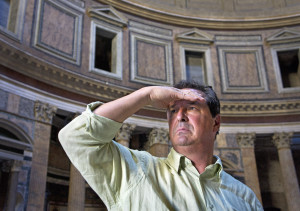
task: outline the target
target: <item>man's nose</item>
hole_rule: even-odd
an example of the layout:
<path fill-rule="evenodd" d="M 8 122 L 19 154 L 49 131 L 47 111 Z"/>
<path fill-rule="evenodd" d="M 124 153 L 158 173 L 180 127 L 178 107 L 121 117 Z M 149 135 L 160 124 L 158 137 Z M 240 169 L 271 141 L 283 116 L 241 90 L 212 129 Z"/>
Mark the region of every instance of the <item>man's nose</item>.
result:
<path fill-rule="evenodd" d="M 180 108 L 177 114 L 177 120 L 179 121 L 183 121 L 184 122 L 188 121 L 187 114 L 186 113 L 186 109 L 182 108 Z"/>

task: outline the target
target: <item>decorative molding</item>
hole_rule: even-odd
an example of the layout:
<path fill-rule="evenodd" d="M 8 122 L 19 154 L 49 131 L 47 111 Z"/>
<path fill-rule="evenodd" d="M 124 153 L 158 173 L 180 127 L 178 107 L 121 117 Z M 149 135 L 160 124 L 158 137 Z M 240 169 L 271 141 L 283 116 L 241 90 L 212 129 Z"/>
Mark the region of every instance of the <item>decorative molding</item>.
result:
<path fill-rule="evenodd" d="M 300 42 L 300 32 L 285 28 L 271 35 L 265 39 L 267 43 L 271 44 L 269 45 L 280 44 L 291 43 Z"/>
<path fill-rule="evenodd" d="M 108 77 L 120 80 L 122 80 L 123 74 L 123 67 L 122 62 L 123 56 L 123 49 L 122 45 L 123 41 L 123 33 L 122 29 L 118 26 L 110 25 L 106 23 L 104 23 L 98 20 L 95 19 L 91 21 L 90 48 L 90 50 L 89 71 L 98 74 Z M 95 67 L 96 53 L 96 36 L 97 30 L 101 30 L 101 32 L 105 33 L 109 33 L 114 35 L 114 37 L 111 44 L 112 44 L 111 49 L 112 59 L 111 72 L 106 71 Z"/>
<path fill-rule="evenodd" d="M 11 172 L 20 172 L 22 168 L 24 161 L 20 160 L 14 160 L 11 168 Z"/>
<path fill-rule="evenodd" d="M 250 35 L 242 34 L 233 34 L 231 35 L 215 35 L 215 44 L 218 45 L 225 45 L 234 46 L 249 45 L 253 46 L 254 45 L 262 45 L 263 43 L 262 36 L 257 34 Z"/>
<path fill-rule="evenodd" d="M 284 27 L 290 25 L 295 25 L 299 24 L 300 20 L 300 14 L 294 13 L 281 16 L 274 18 L 274 14 L 272 9 L 272 17 L 267 17 L 255 18 L 255 16 L 252 18 L 238 17 L 226 18 L 216 18 L 216 16 L 210 17 L 208 12 L 205 16 L 203 13 L 196 14 L 185 10 L 179 9 L 180 10 L 166 12 L 166 9 L 159 9 L 141 4 L 139 4 L 135 1 L 106 0 L 97 0 L 103 3 L 108 4 L 119 10 L 146 18 L 169 24 L 175 24 L 180 25 L 186 27 L 192 27 L 214 29 L 220 30 L 221 29 L 238 29 L 236 30 L 245 29 L 243 30 L 252 29 L 262 29 L 278 27 Z M 232 14 L 231 10 L 228 14 Z"/>
<path fill-rule="evenodd" d="M 162 128 L 153 128 L 149 134 L 148 140 L 146 145 L 148 146 L 146 147 L 150 147 L 155 144 L 163 144 L 168 145 L 169 143 L 169 134 L 168 129 Z"/>
<path fill-rule="evenodd" d="M 287 133 L 275 133 L 272 138 L 272 141 L 275 146 L 276 146 L 278 150 L 285 148 L 290 148 L 291 142 L 291 138 L 293 137 L 293 133 L 291 132 Z"/>
<path fill-rule="evenodd" d="M 132 133 L 134 130 L 136 126 L 137 125 L 133 124 L 123 123 L 123 124 L 117 133 L 115 137 L 116 141 L 128 141 L 129 143 Z"/>
<path fill-rule="evenodd" d="M 48 84 L 50 84 L 62 89 L 65 90 L 86 96 L 101 99 L 111 100 L 119 98 L 132 92 L 132 90 L 126 89 L 122 87 L 107 83 L 102 82 L 98 80 L 90 78 L 67 69 L 63 69 L 57 66 L 39 58 L 31 54 L 23 52 L 13 47 L 9 44 L 2 40 L 0 44 L 0 63 L 22 74 L 29 75 L 30 77 Z M 7 56 L 11 57 L 8 61 Z"/>
<path fill-rule="evenodd" d="M 13 162 L 15 161 L 11 160 L 2 160 L 0 163 L 1 171 L 6 173 L 10 173 L 11 169 L 13 165 Z"/>
<path fill-rule="evenodd" d="M 256 136 L 256 134 L 254 133 L 239 133 L 236 135 L 236 139 L 238 144 L 241 148 L 254 148 L 254 144 Z"/>
<path fill-rule="evenodd" d="M 172 40 L 165 40 L 140 34 L 131 31 L 130 36 L 130 46 L 131 52 L 130 58 L 131 68 L 131 80 L 145 84 L 158 85 L 173 85 L 173 80 L 172 49 Z M 164 51 L 164 56 L 161 58 L 164 65 L 161 70 L 165 72 L 165 78 L 154 78 L 146 76 L 142 76 L 140 73 L 143 69 L 138 67 L 139 62 L 139 58 L 138 47 L 139 44 L 143 44 L 155 47 L 160 48 Z M 147 64 L 143 63 L 143 68 L 148 68 Z"/>
<path fill-rule="evenodd" d="M 262 46 L 217 46 L 217 50 L 219 57 L 220 71 L 222 83 L 222 91 L 225 93 L 259 93 L 268 91 L 267 79 L 264 60 L 263 55 L 264 55 Z M 257 84 L 250 84 L 247 80 L 245 85 L 239 81 L 240 84 L 233 84 L 238 82 L 237 80 L 231 81 L 232 77 L 236 74 L 230 74 L 228 66 L 229 62 L 226 58 L 230 55 L 235 55 L 245 57 L 244 59 L 248 61 L 249 57 L 254 60 L 255 64 L 252 64 L 256 70 Z M 248 63 L 252 63 L 250 59 Z M 244 72 L 245 75 L 249 73 Z M 247 66 L 243 67 L 247 69 Z M 242 74 L 244 73 L 239 73 Z"/>
<path fill-rule="evenodd" d="M 206 81 L 203 81 L 208 85 L 213 86 L 214 82 L 213 77 L 212 63 L 211 58 L 211 53 L 210 49 L 208 45 L 204 45 L 188 43 L 189 44 L 183 43 L 185 44 L 181 43 L 179 47 L 180 49 L 180 54 L 181 72 L 182 76 L 181 77 L 182 80 L 186 80 L 187 75 L 186 64 L 186 59 L 185 57 L 186 51 L 196 52 L 200 52 L 204 54 L 204 67 L 202 71 L 205 71 L 204 75 L 206 76 Z"/>
<path fill-rule="evenodd" d="M 193 28 L 192 30 L 175 35 L 178 42 L 183 42 L 197 44 L 202 44 L 209 45 L 213 43 L 214 41 L 214 36 L 209 34 L 209 33 L 202 31 L 196 28 Z"/>
<path fill-rule="evenodd" d="M 12 26 L 8 26 L 6 27 L 0 26 L 0 33 L 19 42 L 22 40 L 23 29 L 26 10 L 26 7 L 27 1 L 25 0 L 21 1 L 10 1 L 10 7 L 12 7 L 13 6 L 15 10 L 13 11 L 8 12 L 11 13 L 17 13 L 8 18 L 8 24 L 12 24 Z M 13 16 L 16 19 L 12 19 Z"/>
<path fill-rule="evenodd" d="M 38 49 L 46 53 L 58 58 L 77 65 L 80 65 L 81 47 L 83 16 L 82 12 L 77 10 L 77 7 L 73 6 L 73 8 L 71 3 L 65 4 L 59 0 L 39 0 L 38 3 L 36 13 L 35 26 L 33 38 L 33 46 Z M 65 22 L 66 26 L 59 28 L 57 24 L 59 23 L 58 17 L 62 15 L 69 18 L 70 23 L 66 23 Z M 68 26 L 72 31 L 67 32 Z M 57 13 L 53 16 L 50 12 Z M 46 10 L 49 13 L 45 13 Z M 51 15 L 51 18 L 47 17 Z M 69 34 L 72 33 L 72 36 Z"/>
<path fill-rule="evenodd" d="M 300 87 L 284 87 L 283 85 L 280 67 L 279 64 L 278 56 L 278 52 L 283 51 L 299 50 L 297 51 L 300 52 L 300 42 L 292 42 L 290 43 L 286 43 L 283 45 L 271 45 L 271 52 L 273 63 L 275 73 L 277 88 L 278 86 L 278 92 L 281 93 L 299 93 L 300 91 Z"/>
<path fill-rule="evenodd" d="M 221 102 L 221 115 L 224 116 L 260 116 L 265 115 L 263 116 L 275 115 L 300 114 L 300 100 L 293 100 L 289 101 L 285 101 L 279 102 L 281 101 L 271 102 Z"/>
<path fill-rule="evenodd" d="M 130 20 L 132 21 L 129 21 L 129 25 L 130 31 L 133 31 L 138 33 L 143 34 L 150 36 L 166 39 L 170 39 L 173 40 L 173 31 L 169 29 L 164 28 L 153 25 L 151 25 L 134 21 Z"/>
<path fill-rule="evenodd" d="M 127 26 L 128 22 L 127 18 L 126 18 L 120 13 L 115 9 L 111 6 L 107 5 L 106 6 L 102 6 L 92 7 L 87 10 L 89 16 L 98 20 L 101 20 L 109 24 L 111 24 L 119 27 L 123 27 Z"/>
<path fill-rule="evenodd" d="M 36 100 L 34 108 L 35 119 L 38 121 L 42 121 L 42 122 L 51 124 L 52 123 L 52 119 L 56 112 L 57 108 L 46 103 L 46 104 Z"/>

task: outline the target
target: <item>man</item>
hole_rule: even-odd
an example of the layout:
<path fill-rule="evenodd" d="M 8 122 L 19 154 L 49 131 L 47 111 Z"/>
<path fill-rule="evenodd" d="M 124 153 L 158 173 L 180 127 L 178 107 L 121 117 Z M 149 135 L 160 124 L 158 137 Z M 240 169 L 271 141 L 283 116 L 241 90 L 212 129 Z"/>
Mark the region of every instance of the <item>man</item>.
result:
<path fill-rule="evenodd" d="M 99 103 L 93 103 L 87 106 L 87 110 L 61 130 L 59 136 L 62 145 L 73 164 L 104 202 L 109 210 L 179 210 L 183 211 L 206 210 L 262 210 L 261 205 L 252 191 L 246 186 L 224 172 L 219 158 L 213 155 L 214 141 L 220 126 L 220 106 L 218 98 L 211 87 L 205 87 L 192 82 L 182 82 L 173 88 L 156 86 L 145 87 L 117 100 L 99 106 Z M 124 120 L 146 105 L 151 105 L 158 108 L 166 108 L 169 127 L 169 135 L 173 146 L 167 158 L 157 158 L 146 152 L 128 149 L 112 140 Z"/>

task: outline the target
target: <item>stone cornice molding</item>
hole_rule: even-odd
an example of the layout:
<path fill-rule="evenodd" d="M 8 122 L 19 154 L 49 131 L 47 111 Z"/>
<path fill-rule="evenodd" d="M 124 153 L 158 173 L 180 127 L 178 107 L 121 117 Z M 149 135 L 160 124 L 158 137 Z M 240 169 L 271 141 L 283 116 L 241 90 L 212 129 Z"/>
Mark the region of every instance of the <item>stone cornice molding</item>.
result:
<path fill-rule="evenodd" d="M 243 148 L 254 148 L 254 144 L 256 136 L 256 134 L 254 133 L 240 133 L 236 135 L 237 142 L 240 147 Z"/>
<path fill-rule="evenodd" d="M 27 75 L 35 79 L 71 92 L 75 92 L 82 95 L 100 99 L 113 100 L 128 94 L 133 91 L 128 89 L 114 85 L 96 80 L 60 67 L 38 58 L 35 56 L 27 52 L 23 52 L 13 47 L 9 44 L 2 40 L 0 42 L 0 63 L 22 74 Z M 6 59 L 8 55 L 11 59 Z"/>
<path fill-rule="evenodd" d="M 132 14 L 143 17 L 148 19 L 148 18 L 162 22 L 173 24 L 181 25 L 187 27 L 194 27 L 214 29 L 253 29 L 257 29 L 277 27 L 286 27 L 284 26 L 299 24 L 300 20 L 300 14 L 294 14 L 277 17 L 267 18 L 236 18 L 226 19 L 207 17 L 208 18 L 196 16 L 195 14 L 189 16 L 178 12 L 166 12 L 165 10 L 161 9 L 150 8 L 150 7 L 130 1 L 126 0 L 98 0 L 98 1 L 112 6 L 117 9 L 121 11 L 125 11 Z"/>
<path fill-rule="evenodd" d="M 300 100 L 290 100 L 288 101 L 287 100 L 280 102 L 281 101 L 271 102 L 222 102 L 221 100 L 221 115 L 224 116 L 270 116 L 275 115 L 273 116 L 292 114 L 300 114 Z"/>
<path fill-rule="evenodd" d="M 286 148 L 290 148 L 291 140 L 292 136 L 293 138 L 293 133 L 291 132 L 287 133 L 275 133 L 272 138 L 272 139 L 273 144 L 277 147 L 278 151 L 280 149 Z"/>
<path fill-rule="evenodd" d="M 16 49 L 1 39 L 0 46 L 0 63 L 5 66 L 14 70 L 15 71 L 28 76 L 37 80 L 65 90 L 93 98 L 110 101 L 129 94 L 134 90 L 111 84 L 105 83 L 95 79 L 77 73 L 67 69 L 65 69 L 38 58 L 35 56 L 25 52 Z M 222 116 L 273 116 L 293 114 L 291 115 L 300 114 L 300 99 L 290 100 L 264 102 L 245 102 L 221 101 L 221 112 Z M 151 107 L 146 108 L 150 110 L 157 110 Z M 165 112 L 163 110 L 159 110 L 160 111 Z"/>
<path fill-rule="evenodd" d="M 155 144 L 163 144 L 168 145 L 169 139 L 169 134 L 167 129 L 163 128 L 153 128 L 149 134 L 147 145 L 149 147 L 150 147 Z"/>
<path fill-rule="evenodd" d="M 128 20 L 125 17 L 112 7 L 108 5 L 105 6 L 88 8 L 88 12 L 89 16 L 103 21 L 120 27 L 124 27 L 128 25 L 127 24 Z"/>
<path fill-rule="evenodd" d="M 129 143 L 132 133 L 134 130 L 136 126 L 137 125 L 133 124 L 123 123 L 123 124 L 117 133 L 115 137 L 116 141 L 120 141 L 120 140 L 124 141 L 128 141 Z"/>
<path fill-rule="evenodd" d="M 271 45 L 278 44 L 291 43 L 300 42 L 300 32 L 285 28 L 284 29 L 279 31 L 274 34 L 273 34 L 265 39 L 267 43 L 269 43 Z"/>
<path fill-rule="evenodd" d="M 200 30 L 196 28 L 193 28 L 192 30 L 182 33 L 176 35 L 176 39 L 180 42 L 192 43 L 197 44 L 202 44 L 209 45 L 214 42 L 214 36 L 210 34 Z"/>

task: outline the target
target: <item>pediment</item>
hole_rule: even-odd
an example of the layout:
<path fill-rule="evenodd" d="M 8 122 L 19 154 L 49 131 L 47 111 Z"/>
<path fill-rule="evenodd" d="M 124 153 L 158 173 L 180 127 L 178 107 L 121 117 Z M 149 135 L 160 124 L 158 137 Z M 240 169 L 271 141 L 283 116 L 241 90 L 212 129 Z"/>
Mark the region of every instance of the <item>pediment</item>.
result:
<path fill-rule="evenodd" d="M 89 16 L 96 19 L 99 19 L 106 22 L 122 27 L 126 26 L 128 21 L 124 16 L 111 6 L 107 5 L 108 6 L 95 7 L 89 8 L 88 11 Z"/>
<path fill-rule="evenodd" d="M 176 36 L 176 39 L 180 42 L 196 43 L 205 44 L 212 44 L 210 43 L 214 42 L 213 35 L 207 33 L 198 29 L 194 28 L 195 29 L 185 32 L 181 33 Z"/>
<path fill-rule="evenodd" d="M 278 44 L 290 42 L 295 42 L 300 41 L 300 32 L 291 30 L 289 29 L 284 29 L 277 32 L 266 38 L 266 41 L 270 44 Z"/>

